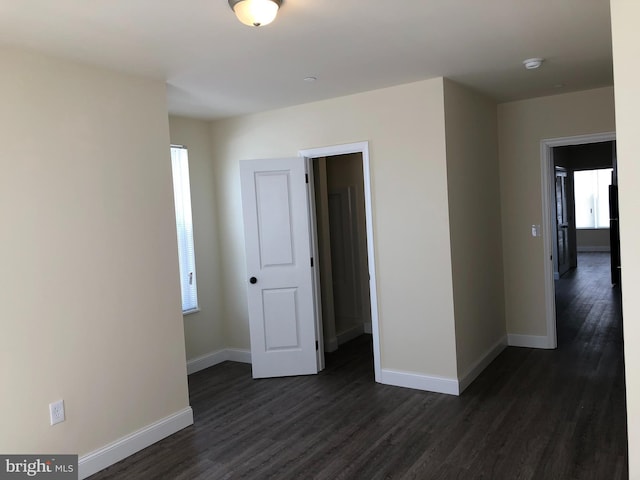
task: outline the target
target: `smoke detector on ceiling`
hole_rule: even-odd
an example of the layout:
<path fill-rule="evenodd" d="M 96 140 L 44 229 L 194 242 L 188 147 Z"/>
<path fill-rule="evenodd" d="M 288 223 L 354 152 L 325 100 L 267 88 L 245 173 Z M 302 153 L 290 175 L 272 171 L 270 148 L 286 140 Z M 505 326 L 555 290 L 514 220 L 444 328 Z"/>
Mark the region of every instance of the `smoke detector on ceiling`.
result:
<path fill-rule="evenodd" d="M 530 70 L 539 68 L 542 64 L 544 60 L 545 59 L 539 58 L 531 58 L 523 61 L 523 63 L 526 69 Z"/>

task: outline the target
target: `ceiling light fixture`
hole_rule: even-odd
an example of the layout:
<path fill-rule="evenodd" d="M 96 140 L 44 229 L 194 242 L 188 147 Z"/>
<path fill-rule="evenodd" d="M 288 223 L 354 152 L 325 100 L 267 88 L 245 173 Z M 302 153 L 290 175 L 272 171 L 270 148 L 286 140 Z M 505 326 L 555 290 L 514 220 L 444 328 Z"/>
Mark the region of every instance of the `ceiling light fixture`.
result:
<path fill-rule="evenodd" d="M 239 21 L 246 25 L 258 27 L 266 25 L 272 22 L 275 18 L 283 0 L 228 0 L 229 5 L 236 15 Z"/>
<path fill-rule="evenodd" d="M 535 69 L 539 68 L 542 64 L 544 60 L 543 58 L 531 58 L 523 61 L 523 63 L 526 69 Z"/>

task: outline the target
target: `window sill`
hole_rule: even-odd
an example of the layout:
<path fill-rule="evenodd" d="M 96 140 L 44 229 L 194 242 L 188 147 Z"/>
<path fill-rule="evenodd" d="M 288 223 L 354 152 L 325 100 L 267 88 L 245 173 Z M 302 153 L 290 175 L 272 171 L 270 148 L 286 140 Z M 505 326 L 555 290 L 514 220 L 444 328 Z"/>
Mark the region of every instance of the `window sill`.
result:
<path fill-rule="evenodd" d="M 186 316 L 195 313 L 200 312 L 200 311 L 199 307 L 196 307 L 196 308 L 188 310 L 182 312 L 183 316 Z"/>

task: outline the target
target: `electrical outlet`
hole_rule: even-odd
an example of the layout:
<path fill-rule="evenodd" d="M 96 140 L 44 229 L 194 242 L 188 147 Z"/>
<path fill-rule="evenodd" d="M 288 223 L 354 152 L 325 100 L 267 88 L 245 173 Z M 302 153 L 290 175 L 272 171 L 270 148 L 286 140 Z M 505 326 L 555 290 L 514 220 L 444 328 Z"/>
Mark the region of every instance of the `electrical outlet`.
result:
<path fill-rule="evenodd" d="M 58 423 L 63 422 L 65 419 L 64 403 L 63 400 L 60 400 L 49 404 L 50 416 L 50 425 L 54 425 Z"/>

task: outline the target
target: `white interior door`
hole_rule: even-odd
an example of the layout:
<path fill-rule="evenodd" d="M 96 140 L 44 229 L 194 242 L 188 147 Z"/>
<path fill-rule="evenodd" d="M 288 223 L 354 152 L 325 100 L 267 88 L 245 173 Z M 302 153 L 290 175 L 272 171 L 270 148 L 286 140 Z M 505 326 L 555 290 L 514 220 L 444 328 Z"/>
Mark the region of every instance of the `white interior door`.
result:
<path fill-rule="evenodd" d="M 247 268 L 248 299 L 253 377 L 257 378 L 312 374 L 318 373 L 318 363 L 316 353 L 316 316 L 315 312 L 309 213 L 305 158 L 292 158 L 288 159 L 248 160 L 240 162 Z"/>

